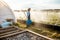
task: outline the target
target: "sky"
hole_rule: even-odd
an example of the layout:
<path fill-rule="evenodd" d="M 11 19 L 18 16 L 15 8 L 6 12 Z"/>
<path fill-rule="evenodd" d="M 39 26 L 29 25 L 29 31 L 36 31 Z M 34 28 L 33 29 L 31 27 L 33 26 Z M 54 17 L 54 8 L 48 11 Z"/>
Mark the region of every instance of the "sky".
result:
<path fill-rule="evenodd" d="M 28 8 L 36 9 L 40 9 L 38 10 L 43 9 L 60 9 L 60 0 L 2 0 L 4 1 L 9 5 L 11 9 L 15 10 L 18 9 L 16 10 Z"/>

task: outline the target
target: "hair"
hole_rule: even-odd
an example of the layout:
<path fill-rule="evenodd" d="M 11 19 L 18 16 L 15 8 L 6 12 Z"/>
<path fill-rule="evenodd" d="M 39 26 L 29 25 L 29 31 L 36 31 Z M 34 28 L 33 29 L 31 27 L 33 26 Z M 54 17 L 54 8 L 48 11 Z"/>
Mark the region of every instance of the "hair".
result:
<path fill-rule="evenodd" d="M 28 8 L 28 11 L 32 10 L 30 9 L 32 8 Z"/>

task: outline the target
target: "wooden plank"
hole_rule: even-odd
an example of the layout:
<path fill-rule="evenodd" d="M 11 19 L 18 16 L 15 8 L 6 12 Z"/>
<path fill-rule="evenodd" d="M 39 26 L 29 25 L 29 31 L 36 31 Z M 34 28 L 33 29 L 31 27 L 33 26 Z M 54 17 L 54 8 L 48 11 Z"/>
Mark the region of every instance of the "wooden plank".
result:
<path fill-rule="evenodd" d="M 0 29 L 1 30 L 0 33 L 0 38 L 5 37 L 7 36 L 5 35 L 12 36 L 9 34 L 11 34 L 15 35 L 13 34 L 21 31 L 20 29 L 15 27 L 11 27 L 11 28 L 2 29 L 4 28 Z"/>
<path fill-rule="evenodd" d="M 8 29 L 0 30 L 0 34 L 5 33 L 11 31 L 18 29 L 16 28 L 10 28 Z"/>
<path fill-rule="evenodd" d="M 14 31 L 8 32 L 1 34 L 0 33 L 0 37 L 3 36 L 15 33 L 21 30 L 16 30 Z"/>

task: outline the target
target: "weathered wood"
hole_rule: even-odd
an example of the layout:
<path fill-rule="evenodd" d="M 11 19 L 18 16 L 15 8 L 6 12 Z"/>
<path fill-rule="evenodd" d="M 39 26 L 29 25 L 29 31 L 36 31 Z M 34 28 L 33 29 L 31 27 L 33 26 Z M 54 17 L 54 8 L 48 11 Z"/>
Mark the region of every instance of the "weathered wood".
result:
<path fill-rule="evenodd" d="M 11 31 L 16 30 L 16 28 L 10 27 L 5 29 L 1 28 L 0 30 L 0 34 Z"/>
<path fill-rule="evenodd" d="M 1 28 L 0 29 L 0 38 L 11 36 L 11 33 L 13 35 L 17 34 L 17 33 L 21 31 L 21 30 L 15 27 L 10 27 L 5 29 Z M 15 34 L 14 34 L 14 33 L 15 33 Z"/>
<path fill-rule="evenodd" d="M 36 33 L 32 31 L 28 30 L 23 30 L 25 31 L 19 31 L 15 33 L 3 36 L 2 35 L 3 39 L 1 40 L 54 40 L 52 39 L 47 37 Z M 9 37 L 9 35 L 10 35 L 10 36 Z M 5 38 L 4 39 L 4 37 L 5 37 Z"/>

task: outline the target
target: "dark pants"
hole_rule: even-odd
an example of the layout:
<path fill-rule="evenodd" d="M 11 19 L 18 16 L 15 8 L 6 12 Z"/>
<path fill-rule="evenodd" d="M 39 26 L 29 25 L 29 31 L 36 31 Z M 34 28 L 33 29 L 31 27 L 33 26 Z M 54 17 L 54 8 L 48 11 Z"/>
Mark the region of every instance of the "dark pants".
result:
<path fill-rule="evenodd" d="M 30 20 L 30 15 L 29 15 L 27 20 Z M 26 24 L 27 28 L 28 27 L 31 25 Z"/>
<path fill-rule="evenodd" d="M 28 20 L 30 20 L 30 14 L 28 17 Z"/>

